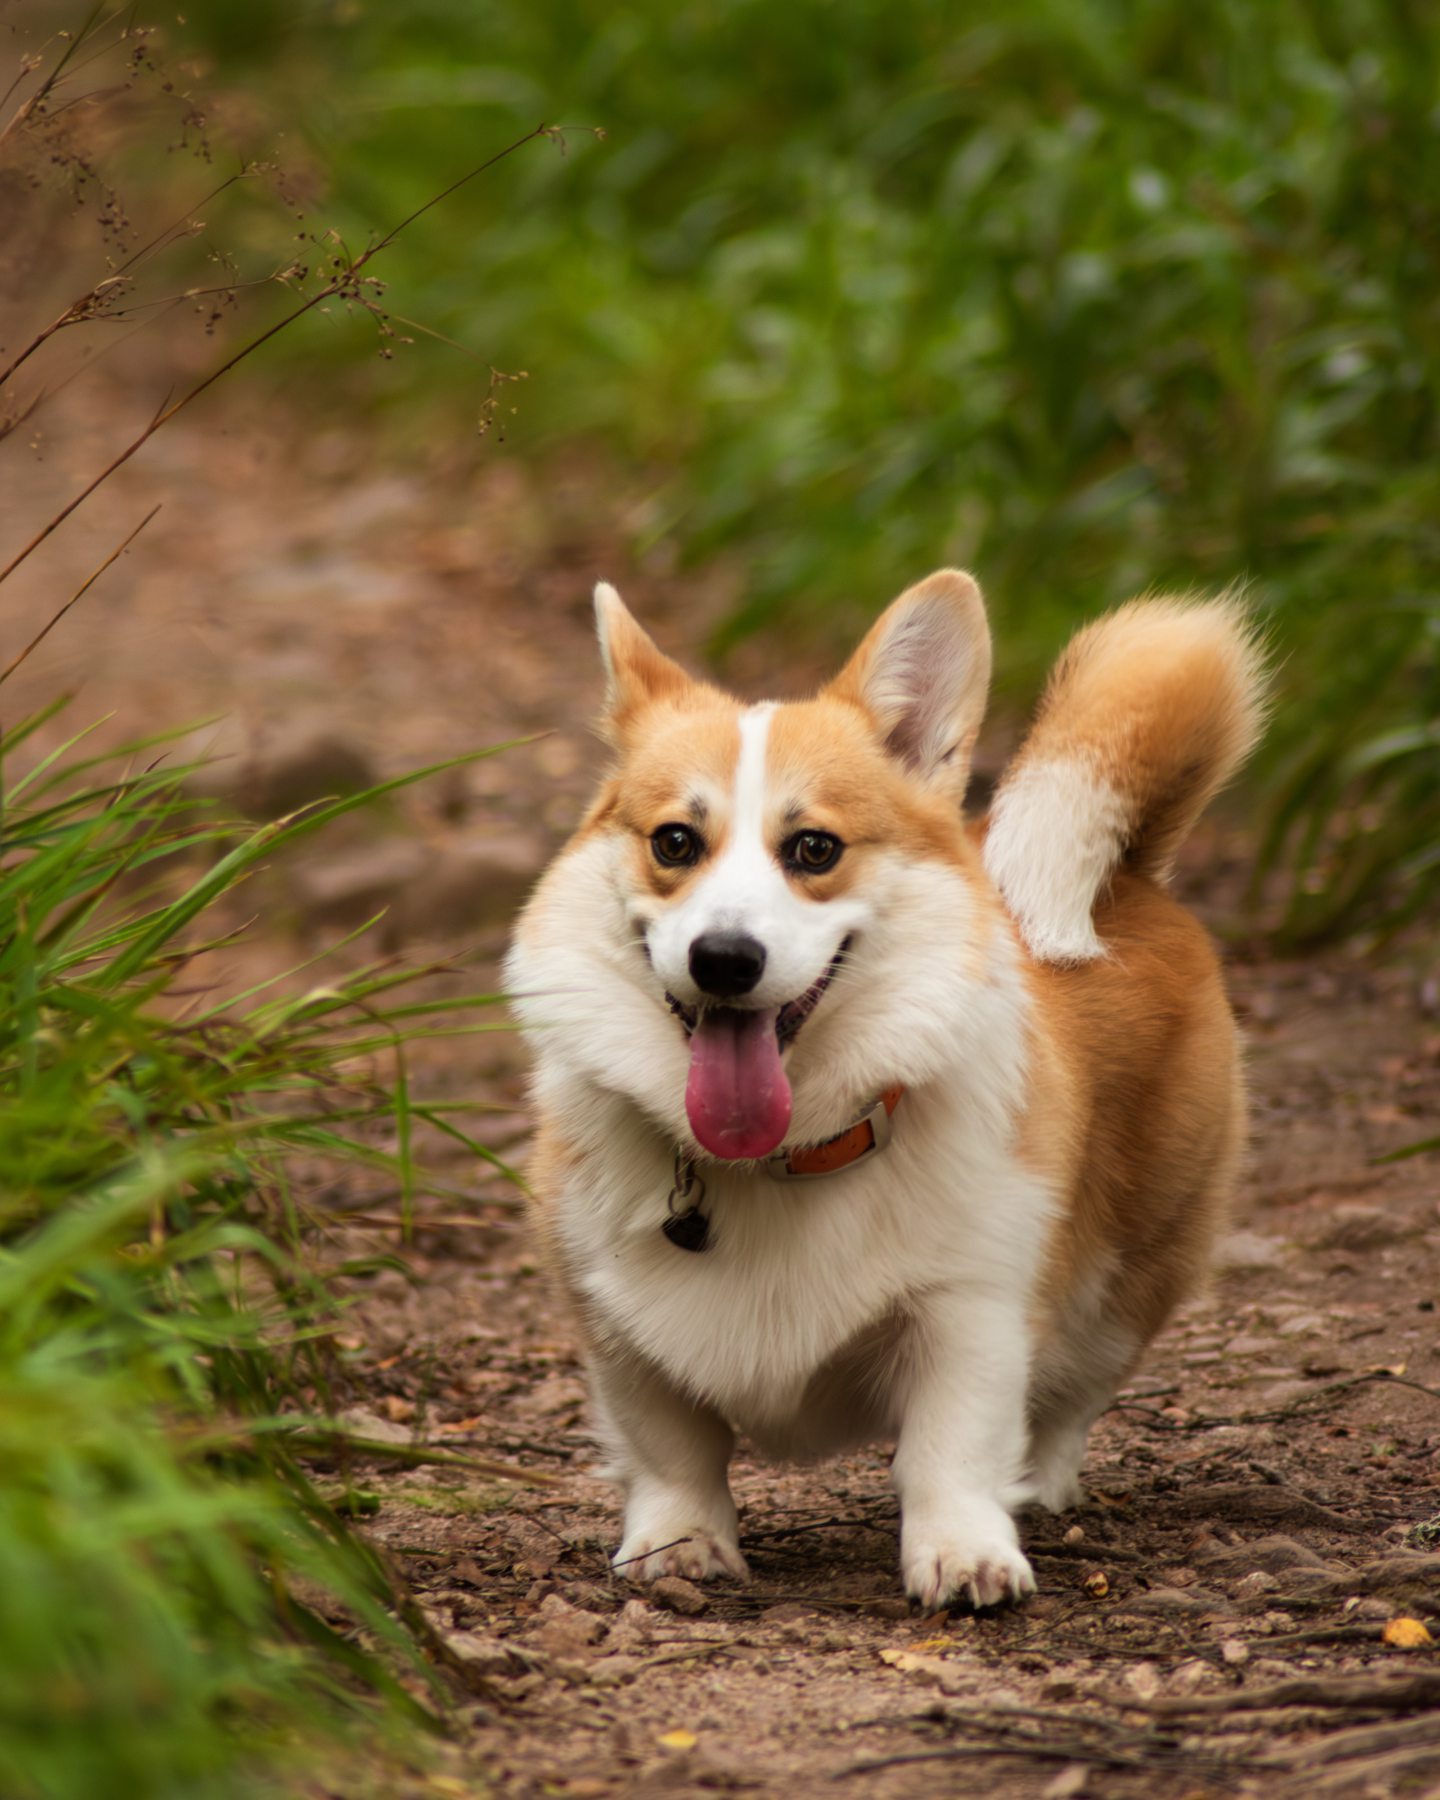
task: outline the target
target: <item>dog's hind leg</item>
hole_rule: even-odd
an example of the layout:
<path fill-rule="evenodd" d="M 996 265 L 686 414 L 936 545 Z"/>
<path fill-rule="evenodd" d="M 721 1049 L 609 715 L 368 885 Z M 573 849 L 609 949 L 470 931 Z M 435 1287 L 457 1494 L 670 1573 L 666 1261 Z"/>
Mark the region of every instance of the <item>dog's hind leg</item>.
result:
<path fill-rule="evenodd" d="M 1066 1511 L 1082 1499 L 1080 1475 L 1090 1432 L 1134 1366 L 1140 1349 L 1133 1333 L 1108 1328 L 1100 1318 L 1090 1318 L 1062 1355 L 1054 1346 L 1039 1358 L 1029 1404 L 1030 1436 L 1027 1470 L 1021 1491 L 1022 1503 L 1037 1503 L 1052 1513 Z M 1085 1345 L 1078 1355 L 1074 1343 Z"/>
<path fill-rule="evenodd" d="M 727 1574 L 743 1579 L 749 1574 L 738 1544 L 736 1510 L 726 1475 L 734 1441 L 732 1430 L 713 1410 L 684 1396 L 648 1361 L 630 1353 L 602 1350 L 591 1352 L 590 1370 L 601 1435 L 609 1456 L 609 1473 L 621 1484 L 625 1498 L 623 1539 L 612 1563 L 619 1574 L 633 1581 L 649 1582 L 669 1574 L 699 1579 Z"/>
<path fill-rule="evenodd" d="M 1083 1497 L 1080 1475 L 1092 1426 L 1113 1396 L 1108 1387 L 1102 1396 L 1095 1396 L 1087 1403 L 1076 1402 L 1072 1408 L 1049 1410 L 1032 1424 L 1028 1473 L 1022 1489 L 1024 1501 L 1037 1503 L 1051 1513 L 1060 1513 L 1080 1503 Z"/>

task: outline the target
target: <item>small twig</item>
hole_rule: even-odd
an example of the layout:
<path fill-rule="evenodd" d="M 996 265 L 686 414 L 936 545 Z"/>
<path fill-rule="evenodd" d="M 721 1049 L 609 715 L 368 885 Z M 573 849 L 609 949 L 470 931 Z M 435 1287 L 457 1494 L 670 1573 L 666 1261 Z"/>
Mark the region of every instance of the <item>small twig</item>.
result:
<path fill-rule="evenodd" d="M 286 1440 L 308 1452 L 329 1454 L 344 1453 L 394 1462 L 404 1467 L 416 1467 L 430 1465 L 460 1468 L 493 1477 L 536 1486 L 555 1486 L 561 1483 L 561 1476 L 520 1468 L 495 1460 L 476 1457 L 425 1444 L 405 1445 L 388 1443 L 318 1426 L 285 1431 Z"/>
<path fill-rule="evenodd" d="M 1361 1386 L 1376 1384 L 1404 1387 L 1440 1401 L 1440 1389 L 1386 1372 L 1368 1372 L 1328 1383 L 1279 1407 L 1235 1414 L 1193 1414 L 1182 1421 L 1165 1415 L 1155 1409 L 1121 1401 L 1115 1402 L 1109 1410 L 1135 1416 L 1153 1431 L 1188 1433 L 1220 1428 L 1284 1422 L 1303 1418 L 1333 1397 Z"/>
<path fill-rule="evenodd" d="M 1301 1677 L 1260 1688 L 1233 1690 L 1223 1695 L 1167 1698 L 1141 1704 L 1126 1702 L 1134 1710 L 1169 1715 L 1271 1710 L 1298 1707 L 1403 1711 L 1440 1706 L 1440 1670 L 1416 1670 L 1402 1676 L 1378 1679 L 1344 1676 Z"/>
<path fill-rule="evenodd" d="M 1331 1733 L 1328 1737 L 1280 1752 L 1273 1760 L 1279 1766 L 1306 1768 L 1370 1758 L 1416 1747 L 1440 1756 L 1440 1720 L 1428 1717 L 1363 1726 Z"/>
<path fill-rule="evenodd" d="M 674 1652 L 648 1659 L 642 1665 L 645 1670 L 696 1660 L 719 1654 L 737 1653 L 749 1647 L 738 1645 L 727 1640 L 712 1640 Z"/>
<path fill-rule="evenodd" d="M 837 1780 L 911 1764 L 990 1758 L 1072 1762 L 1113 1769 L 1204 1775 L 1216 1783 L 1233 1786 L 1237 1775 L 1260 1765 L 1203 1760 L 1192 1752 L 1168 1751 L 1128 1753 L 1097 1748 L 1080 1739 L 1028 1738 L 1007 1743 L 969 1745 L 906 1753 L 856 1762 L 838 1771 L 830 1779 Z"/>
<path fill-rule="evenodd" d="M 110 553 L 66 602 L 55 612 L 41 629 L 10 662 L 0 673 L 0 685 L 6 681 L 49 633 L 129 547 L 160 511 L 158 503 Z"/>
<path fill-rule="evenodd" d="M 609 1566 L 613 1571 L 627 1567 L 636 1562 L 644 1560 L 648 1557 L 673 1548 L 688 1544 L 693 1541 L 689 1536 L 654 1547 L 631 1558 L 611 1562 Z"/>

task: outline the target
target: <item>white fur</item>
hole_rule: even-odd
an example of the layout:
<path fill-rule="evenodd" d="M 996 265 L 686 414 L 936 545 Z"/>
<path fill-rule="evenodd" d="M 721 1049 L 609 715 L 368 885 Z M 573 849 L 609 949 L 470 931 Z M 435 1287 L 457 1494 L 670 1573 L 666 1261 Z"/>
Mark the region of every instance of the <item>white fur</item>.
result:
<path fill-rule="evenodd" d="M 777 1456 L 819 1456 L 875 1436 L 898 1439 L 893 1475 L 903 1504 L 902 1562 L 908 1589 L 929 1606 L 963 1594 L 984 1605 L 1033 1588 L 1008 1510 L 1025 1489 L 1031 1305 L 1053 1199 L 1015 1155 L 1014 1122 L 1025 1091 L 1027 1002 L 1014 941 L 994 931 L 985 956 L 969 954 L 981 927 L 969 882 L 952 866 L 893 853 L 877 857 L 862 900 L 822 905 L 795 896 L 760 839 L 767 810 L 760 783 L 767 715 L 748 713 L 733 795 L 733 843 L 692 895 L 650 922 L 651 968 L 637 940 L 651 907 L 627 902 L 621 844 L 598 834 L 563 854 L 540 887 L 518 935 L 508 974 L 537 1056 L 536 1094 L 577 1160 L 556 1212 L 563 1258 L 593 1322 L 592 1372 L 602 1432 L 628 1501 L 617 1564 L 634 1577 L 743 1571 L 725 1472 L 736 1428 Z M 906 1090 L 886 1154 L 817 1183 L 780 1184 L 749 1164 L 703 1163 L 711 1244 L 698 1256 L 675 1249 L 661 1233 L 676 1144 L 695 1152 L 683 1105 L 689 1051 L 663 991 L 683 992 L 678 949 L 700 925 L 726 919 L 760 936 L 778 970 L 774 1003 L 795 997 L 823 970 L 844 932 L 856 930 L 855 949 L 786 1058 L 795 1098 L 791 1142 L 815 1142 L 840 1130 L 860 1104 L 897 1080 Z"/>
<path fill-rule="evenodd" d="M 1019 765 L 1003 784 L 994 802 L 984 854 L 985 865 L 1015 918 L 1030 950 L 1038 959 L 1062 964 L 1093 960 L 1104 953 L 1093 924 L 1093 905 L 1122 855 L 1129 814 L 1121 794 L 1080 760 L 1055 759 Z"/>

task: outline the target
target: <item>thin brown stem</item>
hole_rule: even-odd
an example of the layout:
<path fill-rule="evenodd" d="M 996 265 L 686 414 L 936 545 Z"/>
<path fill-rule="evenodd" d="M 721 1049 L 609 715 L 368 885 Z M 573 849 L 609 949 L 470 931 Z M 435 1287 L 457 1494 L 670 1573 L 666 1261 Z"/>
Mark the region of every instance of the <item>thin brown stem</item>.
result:
<path fill-rule="evenodd" d="M 43 627 L 0 673 L 0 684 L 4 683 L 28 657 L 38 645 L 128 548 L 157 515 L 161 507 L 157 504 L 110 553 L 66 602 L 54 613 Z"/>
<path fill-rule="evenodd" d="M 92 494 L 143 447 L 157 431 L 190 405 L 231 370 L 315 308 L 353 286 L 356 278 L 374 257 L 394 243 L 403 231 L 451 195 L 537 138 L 554 136 L 557 128 L 542 123 L 453 182 L 415 210 L 359 254 L 349 259 L 318 291 L 251 340 L 175 400 L 157 410 L 145 428 L 35 534 L 0 572 L 2 585 Z"/>

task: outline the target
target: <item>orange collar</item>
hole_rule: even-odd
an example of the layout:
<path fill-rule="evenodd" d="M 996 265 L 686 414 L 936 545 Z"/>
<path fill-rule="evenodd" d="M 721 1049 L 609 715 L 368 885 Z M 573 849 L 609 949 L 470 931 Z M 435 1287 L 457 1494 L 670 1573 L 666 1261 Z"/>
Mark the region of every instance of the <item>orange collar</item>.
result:
<path fill-rule="evenodd" d="M 906 1089 L 897 1083 L 885 1091 L 846 1128 L 836 1135 L 817 1144 L 783 1149 L 766 1160 L 765 1168 L 775 1179 L 806 1179 L 834 1174 L 886 1148 L 891 1134 L 891 1118 Z"/>
<path fill-rule="evenodd" d="M 776 1152 L 764 1165 L 771 1177 L 784 1180 L 813 1178 L 836 1173 L 882 1151 L 890 1140 L 890 1119 L 905 1090 L 898 1084 L 886 1090 L 844 1130 L 824 1142 Z M 674 1163 L 674 1178 L 661 1228 L 669 1243 L 688 1252 L 703 1252 L 709 1244 L 709 1216 L 701 1209 L 706 1185 L 697 1172 L 695 1162 L 677 1144 Z"/>

